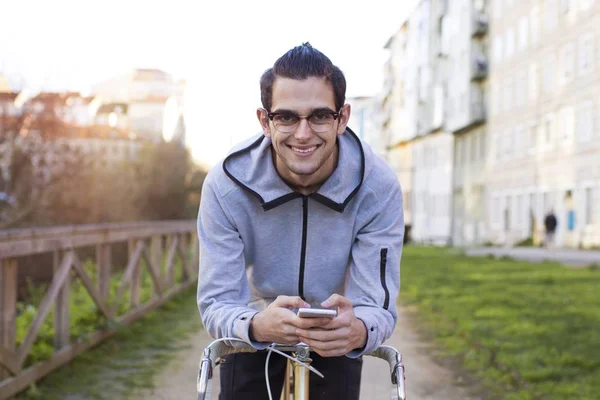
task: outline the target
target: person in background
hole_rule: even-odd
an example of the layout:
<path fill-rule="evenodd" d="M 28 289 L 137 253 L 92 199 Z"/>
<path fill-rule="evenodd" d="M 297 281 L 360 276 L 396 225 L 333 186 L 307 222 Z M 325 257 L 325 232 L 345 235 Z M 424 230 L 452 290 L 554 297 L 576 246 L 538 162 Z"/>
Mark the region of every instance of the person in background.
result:
<path fill-rule="evenodd" d="M 554 247 L 554 241 L 556 229 L 558 224 L 557 219 L 555 215 L 553 210 L 551 209 L 545 217 L 544 221 L 545 229 L 545 241 L 544 243 L 546 248 L 550 248 Z"/>

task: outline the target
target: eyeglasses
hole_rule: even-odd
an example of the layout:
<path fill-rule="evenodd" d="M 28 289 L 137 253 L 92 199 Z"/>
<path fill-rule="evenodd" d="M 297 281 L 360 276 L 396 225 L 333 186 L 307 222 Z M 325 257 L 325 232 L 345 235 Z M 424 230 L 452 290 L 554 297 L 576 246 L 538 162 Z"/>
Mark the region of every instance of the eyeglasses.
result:
<path fill-rule="evenodd" d="M 329 109 L 319 109 L 314 111 L 309 116 L 300 116 L 297 114 L 290 111 L 272 112 L 267 113 L 268 118 L 272 121 L 276 130 L 282 133 L 293 133 L 298 127 L 301 119 L 306 119 L 311 129 L 317 133 L 324 133 L 332 128 L 335 120 L 339 117 L 340 112 L 336 112 Z"/>

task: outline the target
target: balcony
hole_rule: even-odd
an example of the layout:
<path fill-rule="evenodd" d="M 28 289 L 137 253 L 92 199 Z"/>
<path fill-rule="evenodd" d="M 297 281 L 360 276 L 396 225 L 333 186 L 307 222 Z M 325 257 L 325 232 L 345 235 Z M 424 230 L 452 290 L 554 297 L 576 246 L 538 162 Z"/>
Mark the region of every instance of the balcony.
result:
<path fill-rule="evenodd" d="M 473 53 L 472 60 L 471 79 L 477 81 L 487 78 L 489 70 L 489 64 L 486 56 L 480 51 L 474 51 Z"/>
<path fill-rule="evenodd" d="M 472 34 L 473 37 L 477 37 L 484 36 L 488 31 L 489 23 L 488 16 L 479 11 L 475 11 L 473 15 Z"/>
<path fill-rule="evenodd" d="M 471 124 L 475 124 L 485 122 L 486 118 L 486 113 L 485 106 L 483 102 L 479 102 L 475 101 L 471 103 L 470 112 L 470 120 Z"/>

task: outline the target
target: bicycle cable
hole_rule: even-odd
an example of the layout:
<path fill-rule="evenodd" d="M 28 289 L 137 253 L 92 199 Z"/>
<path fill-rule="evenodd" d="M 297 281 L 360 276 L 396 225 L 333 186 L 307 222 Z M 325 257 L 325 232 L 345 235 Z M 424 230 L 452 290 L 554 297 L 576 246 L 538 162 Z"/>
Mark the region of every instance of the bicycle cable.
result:
<path fill-rule="evenodd" d="M 297 358 L 284 353 L 274 348 L 277 344 L 273 343 L 268 347 L 268 353 L 265 362 L 265 377 L 269 400 L 273 400 L 271 391 L 270 386 L 268 370 L 268 366 L 270 357 L 272 352 L 275 352 L 293 361 L 294 361 L 307 368 L 322 378 L 324 378 L 323 374 L 313 367 L 309 365 L 304 363 Z M 285 384 L 285 378 L 284 381 Z"/>
<path fill-rule="evenodd" d="M 313 367 L 301 361 L 297 358 L 289 355 L 273 347 L 277 345 L 276 343 L 273 343 L 267 347 L 268 351 L 267 357 L 265 361 L 265 372 L 266 384 L 269 397 L 270 400 L 273 400 L 272 395 L 270 388 L 269 378 L 268 373 L 268 365 L 271 353 L 274 352 L 294 361 L 318 375 L 319 377 L 324 378 L 323 374 Z M 215 343 L 227 341 L 234 341 L 241 342 L 247 345 L 249 344 L 242 339 L 234 338 L 227 337 L 225 338 L 221 338 L 214 341 L 213 344 Z"/>

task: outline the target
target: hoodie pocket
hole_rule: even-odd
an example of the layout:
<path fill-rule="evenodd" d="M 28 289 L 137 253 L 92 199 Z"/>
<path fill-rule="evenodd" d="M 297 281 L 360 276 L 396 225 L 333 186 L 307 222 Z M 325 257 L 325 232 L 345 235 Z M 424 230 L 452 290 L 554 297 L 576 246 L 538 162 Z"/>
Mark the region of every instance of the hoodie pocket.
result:
<path fill-rule="evenodd" d="M 383 247 L 380 251 L 380 278 L 381 282 L 385 295 L 384 303 L 383 308 L 387 310 L 389 306 L 389 291 L 387 287 L 386 280 L 386 275 L 387 257 L 388 249 Z"/>

